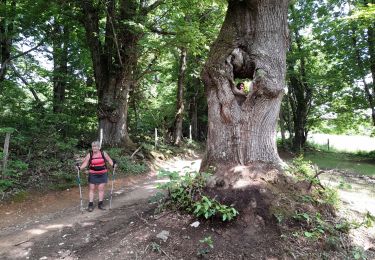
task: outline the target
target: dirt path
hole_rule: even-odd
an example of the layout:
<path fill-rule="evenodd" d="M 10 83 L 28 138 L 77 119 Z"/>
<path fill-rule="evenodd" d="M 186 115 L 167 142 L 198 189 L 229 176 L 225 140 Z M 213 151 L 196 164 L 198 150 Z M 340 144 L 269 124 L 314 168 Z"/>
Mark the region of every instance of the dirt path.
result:
<path fill-rule="evenodd" d="M 0 221 L 0 259 L 76 259 L 80 258 L 89 259 L 104 259 L 108 256 L 100 257 L 96 255 L 89 256 L 94 251 L 90 250 L 98 240 L 102 241 L 109 236 L 115 236 L 119 227 L 127 226 L 131 228 L 135 220 L 142 220 L 142 214 L 146 211 L 152 210 L 148 202 L 149 197 L 156 193 L 156 184 L 161 181 L 157 179 L 155 171 L 151 171 L 148 176 L 132 177 L 116 180 L 114 188 L 114 196 L 111 210 L 101 211 L 97 209 L 90 213 L 85 210 L 81 215 L 79 204 L 79 192 L 77 188 L 47 194 L 42 196 L 34 194 L 28 199 L 21 203 L 13 203 L 9 205 L 1 204 Z M 199 170 L 200 159 L 187 160 L 176 158 L 165 162 L 158 162 L 159 169 L 174 171 Z M 87 187 L 83 187 L 84 206 L 87 206 Z M 106 203 L 108 208 L 109 192 L 107 191 Z M 126 232 L 126 228 L 121 231 Z"/>
<path fill-rule="evenodd" d="M 217 233 L 224 241 L 215 241 L 216 254 L 212 256 L 216 259 L 239 259 L 238 255 L 222 255 L 219 249 L 240 246 L 231 244 L 232 239 L 230 235 L 214 229 L 207 231 L 203 223 L 201 229 L 192 229 L 191 224 L 195 219 L 175 214 L 153 216 L 155 207 L 148 202 L 149 197 L 156 193 L 156 185 L 163 181 L 156 178 L 155 171 L 151 171 L 148 176 L 128 177 L 116 181 L 112 210 L 101 211 L 97 209 L 90 213 L 85 211 L 82 215 L 79 210 L 79 193 L 77 188 L 35 196 L 21 203 L 15 203 L 8 205 L 1 205 L 0 218 L 0 259 L 175 259 L 176 252 L 187 249 L 185 242 L 192 244 L 193 240 L 197 246 L 189 251 L 192 259 L 196 259 L 194 251 L 199 250 L 200 241 L 207 232 Z M 368 180 L 337 175 L 326 175 L 321 177 L 326 184 L 333 186 L 343 186 L 339 193 L 343 204 L 339 214 L 345 217 L 359 218 L 369 210 L 375 216 L 375 184 Z M 192 159 L 175 158 L 167 161 L 159 161 L 156 166 L 160 169 L 182 172 L 199 170 L 200 162 L 199 157 Z M 375 228 L 354 230 L 352 240 L 367 251 L 375 245 Z M 251 251 L 248 256 L 242 255 L 243 259 L 260 259 L 259 255 L 264 257 L 264 252 Z M 169 231 L 172 238 L 166 242 L 157 237 L 161 231 Z M 84 205 L 87 206 L 87 187 L 84 187 Z M 247 247 L 251 248 L 261 241 L 256 241 Z M 272 249 L 268 254 L 272 255 Z"/>
<path fill-rule="evenodd" d="M 357 176 L 335 171 L 330 171 L 330 172 L 322 175 L 321 178 L 324 184 L 331 187 L 337 188 L 341 203 L 338 213 L 340 217 L 360 223 L 364 220 L 365 215 L 369 212 L 373 216 L 375 216 L 375 178 L 366 176 Z M 363 248 L 365 251 L 370 250 L 375 251 L 375 226 L 368 228 L 362 227 L 357 229 L 353 229 L 350 234 L 353 244 L 358 246 L 359 248 Z"/>

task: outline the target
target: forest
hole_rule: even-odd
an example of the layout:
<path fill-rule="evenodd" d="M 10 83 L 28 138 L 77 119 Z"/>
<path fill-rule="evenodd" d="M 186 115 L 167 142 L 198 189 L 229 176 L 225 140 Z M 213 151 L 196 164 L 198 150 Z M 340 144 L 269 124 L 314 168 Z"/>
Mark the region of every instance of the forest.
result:
<path fill-rule="evenodd" d="M 114 224 L 98 221 L 102 213 L 95 212 L 93 220 L 101 223 L 99 237 L 84 244 L 78 236 L 87 231 L 78 224 L 89 220 L 74 214 L 75 245 L 71 246 L 56 233 L 47 233 L 49 237 L 31 237 L 19 244 L 15 234 L 13 246 L 23 247 L 23 251 L 9 251 L 8 245 L 0 246 L 0 257 L 6 259 L 92 259 L 369 259 L 375 258 L 375 204 L 358 213 L 339 210 L 340 192 L 326 185 L 336 179 L 335 186 L 355 194 L 365 185 L 373 204 L 375 195 L 375 147 L 352 152 L 335 150 L 329 138 L 323 145 L 311 141 L 312 136 L 319 134 L 375 138 L 375 0 L 55 0 L 0 0 L 0 205 L 4 214 L 21 211 L 19 220 L 8 224 L 5 214 L 1 226 L 5 231 L 2 236 L 9 236 L 12 224 L 28 223 L 27 214 L 34 215 L 33 221 L 58 210 L 29 212 L 20 205 L 39 204 L 30 198 L 73 191 L 71 209 L 79 204 L 76 163 L 81 164 L 93 141 L 99 141 L 103 148 L 118 164 L 115 191 L 152 175 L 170 179 L 170 183 L 158 186 L 170 195 L 158 192 L 152 198 L 152 207 L 143 201 L 144 190 L 137 191 L 137 201 L 142 201 L 132 214 L 119 212 L 133 206 L 126 196 L 118 195 L 114 210 L 103 214 L 124 229 L 113 231 Z M 158 240 L 150 235 L 152 225 L 178 230 L 196 219 L 201 222 L 202 228 L 172 239 Z M 181 159 L 202 159 L 201 164 L 190 173 L 175 161 L 176 156 Z M 106 240 L 102 237 L 114 238 L 114 244 L 93 252 L 87 249 Z M 88 184 L 82 169 L 78 168 L 78 182 L 84 190 Z M 47 247 L 47 238 L 55 242 L 56 246 Z M 110 256 L 100 255 L 105 249 L 112 252 Z M 353 237 L 360 237 L 361 243 L 353 243 Z M 350 204 L 360 207 L 352 196 Z M 172 169 L 163 167 L 172 160 Z M 143 241 L 134 242 L 138 237 L 148 237 Z M 269 241 L 274 242 L 275 248 L 269 248 Z M 113 191 L 114 171 L 111 167 Z M 62 242 L 67 247 L 59 251 Z M 186 250 L 180 249 L 186 241 Z"/>

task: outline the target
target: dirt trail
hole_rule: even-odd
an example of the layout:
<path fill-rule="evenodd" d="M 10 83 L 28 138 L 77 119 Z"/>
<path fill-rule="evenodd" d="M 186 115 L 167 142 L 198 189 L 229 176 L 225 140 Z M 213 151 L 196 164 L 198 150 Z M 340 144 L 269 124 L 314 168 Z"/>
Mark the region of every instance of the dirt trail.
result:
<path fill-rule="evenodd" d="M 326 185 L 332 187 L 337 188 L 341 203 L 338 213 L 339 217 L 345 218 L 360 223 L 364 220 L 364 216 L 369 212 L 373 216 L 375 216 L 375 177 L 359 176 L 339 172 L 331 171 L 321 176 L 322 182 Z M 361 227 L 357 229 L 353 229 L 350 234 L 353 244 L 365 250 L 370 250 L 375 251 L 375 226 L 368 228 Z"/>
<path fill-rule="evenodd" d="M 156 179 L 156 171 L 151 171 L 147 176 L 129 177 L 116 180 L 112 210 L 101 211 L 97 209 L 90 213 L 85 210 L 82 215 L 79 210 L 79 193 L 77 188 L 41 195 L 37 195 L 21 203 L 15 203 L 8 205 L 1 205 L 0 218 L 0 259 L 173 259 L 173 251 L 163 252 L 161 245 L 166 247 L 166 243 L 159 240 L 153 240 L 163 228 L 160 222 L 164 217 L 169 224 L 169 230 L 175 239 L 170 241 L 169 250 L 187 250 L 182 241 L 192 241 L 195 229 L 188 232 L 192 219 L 173 214 L 153 218 L 154 207 L 148 203 L 149 197 L 156 193 L 156 184 L 164 181 Z M 375 184 L 370 181 L 357 178 L 346 177 L 345 182 L 352 186 L 341 189 L 339 194 L 343 202 L 340 215 L 347 217 L 357 218 L 368 211 L 375 215 Z M 158 169 L 182 172 L 199 170 L 200 161 L 198 157 L 191 159 L 176 158 L 166 161 L 157 162 Z M 353 232 L 353 241 L 366 250 L 374 247 L 375 239 L 375 228 L 366 230 L 360 229 Z M 333 186 L 343 185 L 342 175 L 322 175 L 324 182 Z M 87 206 L 87 187 L 84 187 L 84 206 Z M 223 240 L 223 245 L 227 247 L 233 246 L 229 236 L 227 242 Z M 230 257 L 226 254 L 226 259 L 239 259 L 236 255 Z M 185 222 L 181 229 L 176 223 Z M 183 236 L 179 241 L 176 236 Z M 109 204 L 107 199 L 107 209 Z"/>
<path fill-rule="evenodd" d="M 34 194 L 21 203 L 1 204 L 0 221 L 0 259 L 77 259 L 78 253 L 73 249 L 82 248 L 87 244 L 94 243 L 98 237 L 102 237 L 112 233 L 120 226 L 131 224 L 134 218 L 142 219 L 143 212 L 151 209 L 147 199 L 156 192 L 156 184 L 161 181 L 157 179 L 155 171 L 151 171 L 147 176 L 130 177 L 116 180 L 114 188 L 114 196 L 112 204 L 112 210 L 101 211 L 96 208 L 92 213 L 86 211 L 80 212 L 78 187 L 59 192 L 55 192 L 43 195 Z M 157 163 L 159 169 L 174 171 L 199 170 L 200 159 L 187 160 L 176 158 L 163 162 Z M 84 206 L 87 207 L 87 187 L 83 187 Z M 93 256 L 80 256 L 86 259 L 103 259 Z M 107 191 L 106 206 L 109 207 L 109 191 Z M 78 254 L 86 254 L 84 250 Z"/>

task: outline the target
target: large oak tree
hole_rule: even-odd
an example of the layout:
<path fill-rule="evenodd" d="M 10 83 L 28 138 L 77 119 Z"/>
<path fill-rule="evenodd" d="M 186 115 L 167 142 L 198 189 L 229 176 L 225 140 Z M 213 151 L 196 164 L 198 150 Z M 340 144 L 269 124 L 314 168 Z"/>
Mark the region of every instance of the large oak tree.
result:
<path fill-rule="evenodd" d="M 286 68 L 286 52 L 288 44 L 287 16 L 288 12 L 288 0 L 229 0 L 226 17 L 218 38 L 213 45 L 202 73 L 202 77 L 206 88 L 208 104 L 208 134 L 206 155 L 202 165 L 203 169 L 209 166 L 220 166 L 229 167 L 237 165 L 247 165 L 258 162 L 274 163 L 278 165 L 280 161 L 276 146 L 276 126 L 283 93 Z M 253 83 L 253 91 L 246 95 L 235 90 L 235 79 L 251 79 Z"/>

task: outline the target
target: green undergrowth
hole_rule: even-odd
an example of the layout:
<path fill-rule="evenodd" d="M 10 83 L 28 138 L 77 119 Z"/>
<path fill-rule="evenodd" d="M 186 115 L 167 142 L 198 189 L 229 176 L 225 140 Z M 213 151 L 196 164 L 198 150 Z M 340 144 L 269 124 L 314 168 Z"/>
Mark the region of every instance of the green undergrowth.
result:
<path fill-rule="evenodd" d="M 165 192 L 158 192 L 150 201 L 159 203 L 159 210 L 165 207 L 171 207 L 179 210 L 183 210 L 198 217 L 202 217 L 206 219 L 213 218 L 219 218 L 223 221 L 231 221 L 240 213 L 231 205 L 225 205 L 220 203 L 219 201 L 204 194 L 207 178 L 211 175 L 207 173 L 188 173 L 181 175 L 177 172 L 160 171 L 158 177 L 162 179 L 168 178 L 165 183 L 159 184 L 157 188 Z"/>
<path fill-rule="evenodd" d="M 27 159 L 13 159 L 13 155 L 8 161 L 7 168 L 2 179 L 0 179 L 0 199 L 11 199 L 15 201 L 21 201 L 27 197 L 18 195 L 29 190 L 37 190 L 41 191 L 52 190 L 64 190 L 78 185 L 78 173 L 75 167 L 76 161 L 73 159 L 74 153 L 78 153 L 74 147 L 71 147 L 72 154 L 64 153 L 54 153 L 54 155 L 49 154 L 37 153 L 34 155 L 33 160 Z M 122 176 L 143 174 L 149 170 L 147 165 L 142 161 L 138 161 L 131 159 L 122 149 L 115 148 L 106 150 L 111 157 L 117 161 L 118 165 L 116 172 L 117 177 Z M 83 186 L 87 185 L 87 175 L 80 171 L 80 182 Z M 81 158 L 83 158 L 89 150 L 81 151 Z M 113 174 L 113 169 L 109 166 L 109 175 Z M 64 145 L 64 150 L 69 150 Z"/>
<path fill-rule="evenodd" d="M 164 159 L 168 159 L 177 156 L 188 156 L 201 153 L 203 152 L 204 148 L 203 144 L 195 141 L 194 140 L 184 139 L 178 146 L 169 144 L 170 143 L 165 143 L 159 142 L 155 148 L 155 143 L 143 143 L 142 145 L 144 149 L 155 157 L 159 157 Z"/>
<path fill-rule="evenodd" d="M 364 215 L 362 221 L 358 221 L 340 218 L 336 218 L 336 211 L 340 206 L 340 202 L 337 190 L 327 186 L 323 186 L 318 177 L 319 170 L 301 156 L 293 160 L 286 171 L 287 177 L 290 178 L 288 185 L 288 189 L 281 191 L 271 208 L 271 212 L 275 218 L 284 240 L 290 247 L 290 255 L 298 258 L 298 248 L 293 251 L 293 247 L 297 245 L 305 247 L 319 246 L 318 257 L 322 259 L 329 259 L 333 251 L 337 252 L 342 257 L 347 257 L 353 254 L 356 248 L 348 246 L 349 240 L 347 236 L 351 229 L 363 227 L 370 227 L 374 225 L 375 217 L 368 213 Z"/>

